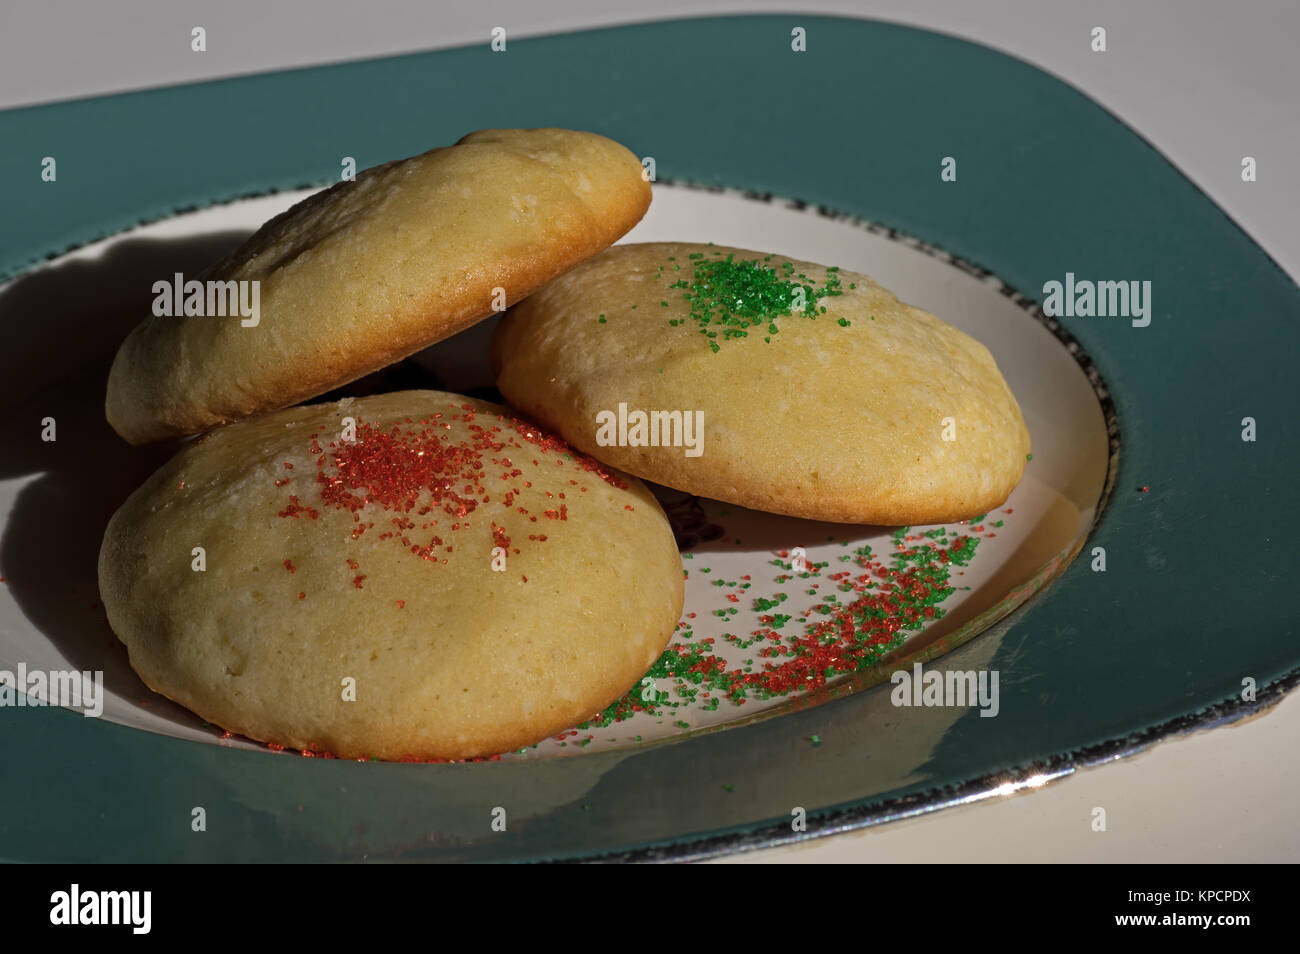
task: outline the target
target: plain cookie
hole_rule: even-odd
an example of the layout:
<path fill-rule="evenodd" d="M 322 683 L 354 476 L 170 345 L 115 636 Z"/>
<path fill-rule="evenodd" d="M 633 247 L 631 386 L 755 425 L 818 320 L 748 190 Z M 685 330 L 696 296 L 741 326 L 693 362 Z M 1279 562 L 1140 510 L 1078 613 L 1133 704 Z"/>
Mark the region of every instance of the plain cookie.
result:
<path fill-rule="evenodd" d="M 451 146 L 376 167 L 310 197 L 265 224 L 231 255 L 191 281 L 260 282 L 257 324 L 245 326 L 240 317 L 150 315 L 124 340 L 110 373 L 106 406 L 108 421 L 126 440 L 139 444 L 195 433 L 313 397 L 395 362 L 493 313 L 496 287 L 510 304 L 615 241 L 642 217 L 651 200 L 638 158 L 619 144 L 596 134 L 557 129 L 479 131 Z"/>

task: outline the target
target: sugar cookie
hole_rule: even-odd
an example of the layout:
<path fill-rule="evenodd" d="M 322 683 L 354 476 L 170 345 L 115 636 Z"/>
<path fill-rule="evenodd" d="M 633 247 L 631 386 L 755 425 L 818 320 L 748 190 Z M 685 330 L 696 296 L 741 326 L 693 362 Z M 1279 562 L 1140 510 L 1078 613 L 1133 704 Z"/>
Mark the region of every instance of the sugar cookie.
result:
<path fill-rule="evenodd" d="M 631 473 L 681 490 L 766 511 L 829 521 L 891 525 L 942 523 L 977 515 L 1004 502 L 1022 475 L 1031 442 L 1018 406 L 987 348 L 965 333 L 902 301 L 864 275 L 758 252 L 708 245 L 655 243 L 615 246 L 557 279 L 506 313 L 492 341 L 499 388 L 509 402 L 583 451 Z"/>
<path fill-rule="evenodd" d="M 479 131 L 451 146 L 375 167 L 306 199 L 264 225 L 232 254 L 200 276 L 162 276 L 154 310 L 122 344 L 110 375 L 105 412 L 119 434 L 136 444 L 199 432 L 258 413 L 289 406 L 391 364 L 490 315 L 613 242 L 642 217 L 651 197 L 637 157 L 619 144 L 595 134 L 558 129 Z M 184 293 L 189 280 L 201 283 Z"/>
<path fill-rule="evenodd" d="M 101 594 L 110 623 L 129 650 L 131 664 L 149 686 L 221 727 L 267 742 L 346 757 L 442 759 L 484 756 L 531 744 L 592 716 L 636 684 L 663 651 L 680 617 L 684 572 L 667 518 L 643 484 L 579 454 L 497 405 L 440 392 L 410 391 L 280 411 L 216 430 L 188 445 L 129 498 L 108 525 L 99 560 Z"/>

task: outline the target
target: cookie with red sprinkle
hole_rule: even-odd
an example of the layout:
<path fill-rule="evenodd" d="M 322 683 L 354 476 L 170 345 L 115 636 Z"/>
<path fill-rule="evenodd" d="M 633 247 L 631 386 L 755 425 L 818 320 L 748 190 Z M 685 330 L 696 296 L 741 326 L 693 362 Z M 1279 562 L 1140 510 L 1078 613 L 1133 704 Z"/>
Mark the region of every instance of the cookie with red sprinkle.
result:
<path fill-rule="evenodd" d="M 129 651 L 131 664 L 149 686 L 225 729 L 277 745 L 349 758 L 456 759 L 486 756 L 532 744 L 600 712 L 635 684 L 666 648 L 684 602 L 682 568 L 669 521 L 641 482 L 594 460 L 503 407 L 443 392 L 411 391 L 289 409 L 218 429 L 188 445 L 129 498 L 108 525 L 100 556 L 100 588 L 109 621 Z"/>

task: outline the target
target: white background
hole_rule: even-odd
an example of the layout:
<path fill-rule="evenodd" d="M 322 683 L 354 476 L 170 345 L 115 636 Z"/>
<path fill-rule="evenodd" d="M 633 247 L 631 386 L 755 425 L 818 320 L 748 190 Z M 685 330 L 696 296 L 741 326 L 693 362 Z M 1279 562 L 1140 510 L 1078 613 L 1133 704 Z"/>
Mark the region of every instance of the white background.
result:
<path fill-rule="evenodd" d="M 1300 38 L 1300 3 L 1266 0 L 1224 2 L 1009 0 L 827 0 L 807 5 L 794 0 L 587 0 L 482 0 L 461 4 L 412 0 L 173 0 L 0 0 L 0 109 L 196 80 L 485 42 L 492 27 L 504 26 L 512 37 L 683 16 L 746 12 L 852 15 L 895 21 L 960 36 L 1017 56 L 1077 86 L 1142 134 L 1229 213 L 1293 278 L 1300 277 L 1300 70 L 1295 44 Z M 1034 792 L 749 858 L 801 861 L 1078 860 L 1300 860 L 1295 794 L 1300 788 L 1294 753 L 1300 748 L 1300 699 L 1294 694 L 1272 713 L 1246 724 L 1165 743 L 1136 759 L 1095 769 Z M 1109 831 L 1095 834 L 1089 824 L 1093 806 L 1107 807 Z M 1240 160 L 1249 154 L 1258 160 L 1258 182 L 1241 182 Z M 1109 47 L 1104 55 L 1090 51 L 1090 30 L 1106 27 Z M 190 28 L 207 29 L 207 53 L 190 51 Z"/>

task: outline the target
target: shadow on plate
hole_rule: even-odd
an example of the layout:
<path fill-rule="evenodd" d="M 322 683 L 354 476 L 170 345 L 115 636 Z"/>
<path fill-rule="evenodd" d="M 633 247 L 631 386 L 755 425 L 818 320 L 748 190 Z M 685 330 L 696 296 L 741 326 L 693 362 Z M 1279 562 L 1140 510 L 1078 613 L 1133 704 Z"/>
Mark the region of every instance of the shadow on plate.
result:
<path fill-rule="evenodd" d="M 97 555 L 106 523 L 123 499 L 176 449 L 176 443 L 136 449 L 114 434 L 103 415 L 107 373 L 120 341 L 150 309 L 153 283 L 179 272 L 194 274 L 241 242 L 246 232 L 225 231 L 176 240 L 128 239 L 117 243 L 97 258 L 63 262 L 23 275 L 0 289 L 0 326 L 5 328 L 9 346 L 0 360 L 0 437 L 6 452 L 0 460 L 0 480 L 39 474 L 18 492 L 0 542 L 0 574 L 24 614 L 77 669 L 104 669 L 106 690 L 130 699 L 171 704 L 149 692 L 129 668 L 124 647 L 113 636 L 98 597 Z M 45 418 L 53 418 L 56 440 L 42 440 Z"/>
<path fill-rule="evenodd" d="M 0 358 L 0 438 L 6 451 L 0 459 L 0 480 L 35 476 L 18 492 L 0 540 L 0 575 L 25 616 L 77 670 L 103 670 L 106 691 L 190 725 L 199 723 L 192 713 L 149 691 L 130 668 L 125 649 L 112 632 L 99 599 L 97 565 L 104 528 L 119 505 L 181 446 L 181 441 L 134 448 L 113 431 L 103 415 L 107 378 L 117 348 L 136 323 L 149 314 L 153 283 L 177 273 L 196 274 L 237 246 L 248 234 L 243 231 L 224 231 L 174 240 L 124 239 L 95 259 L 73 260 L 38 269 L 0 288 L 0 320 L 11 345 Z M 410 360 L 367 376 L 312 400 L 316 402 L 410 388 L 452 388 L 497 401 L 501 399 L 489 383 L 467 388 L 466 369 L 481 378 L 486 362 L 486 340 L 481 329 L 472 341 L 446 342 Z M 41 439 L 46 418 L 54 419 L 55 441 Z"/>

